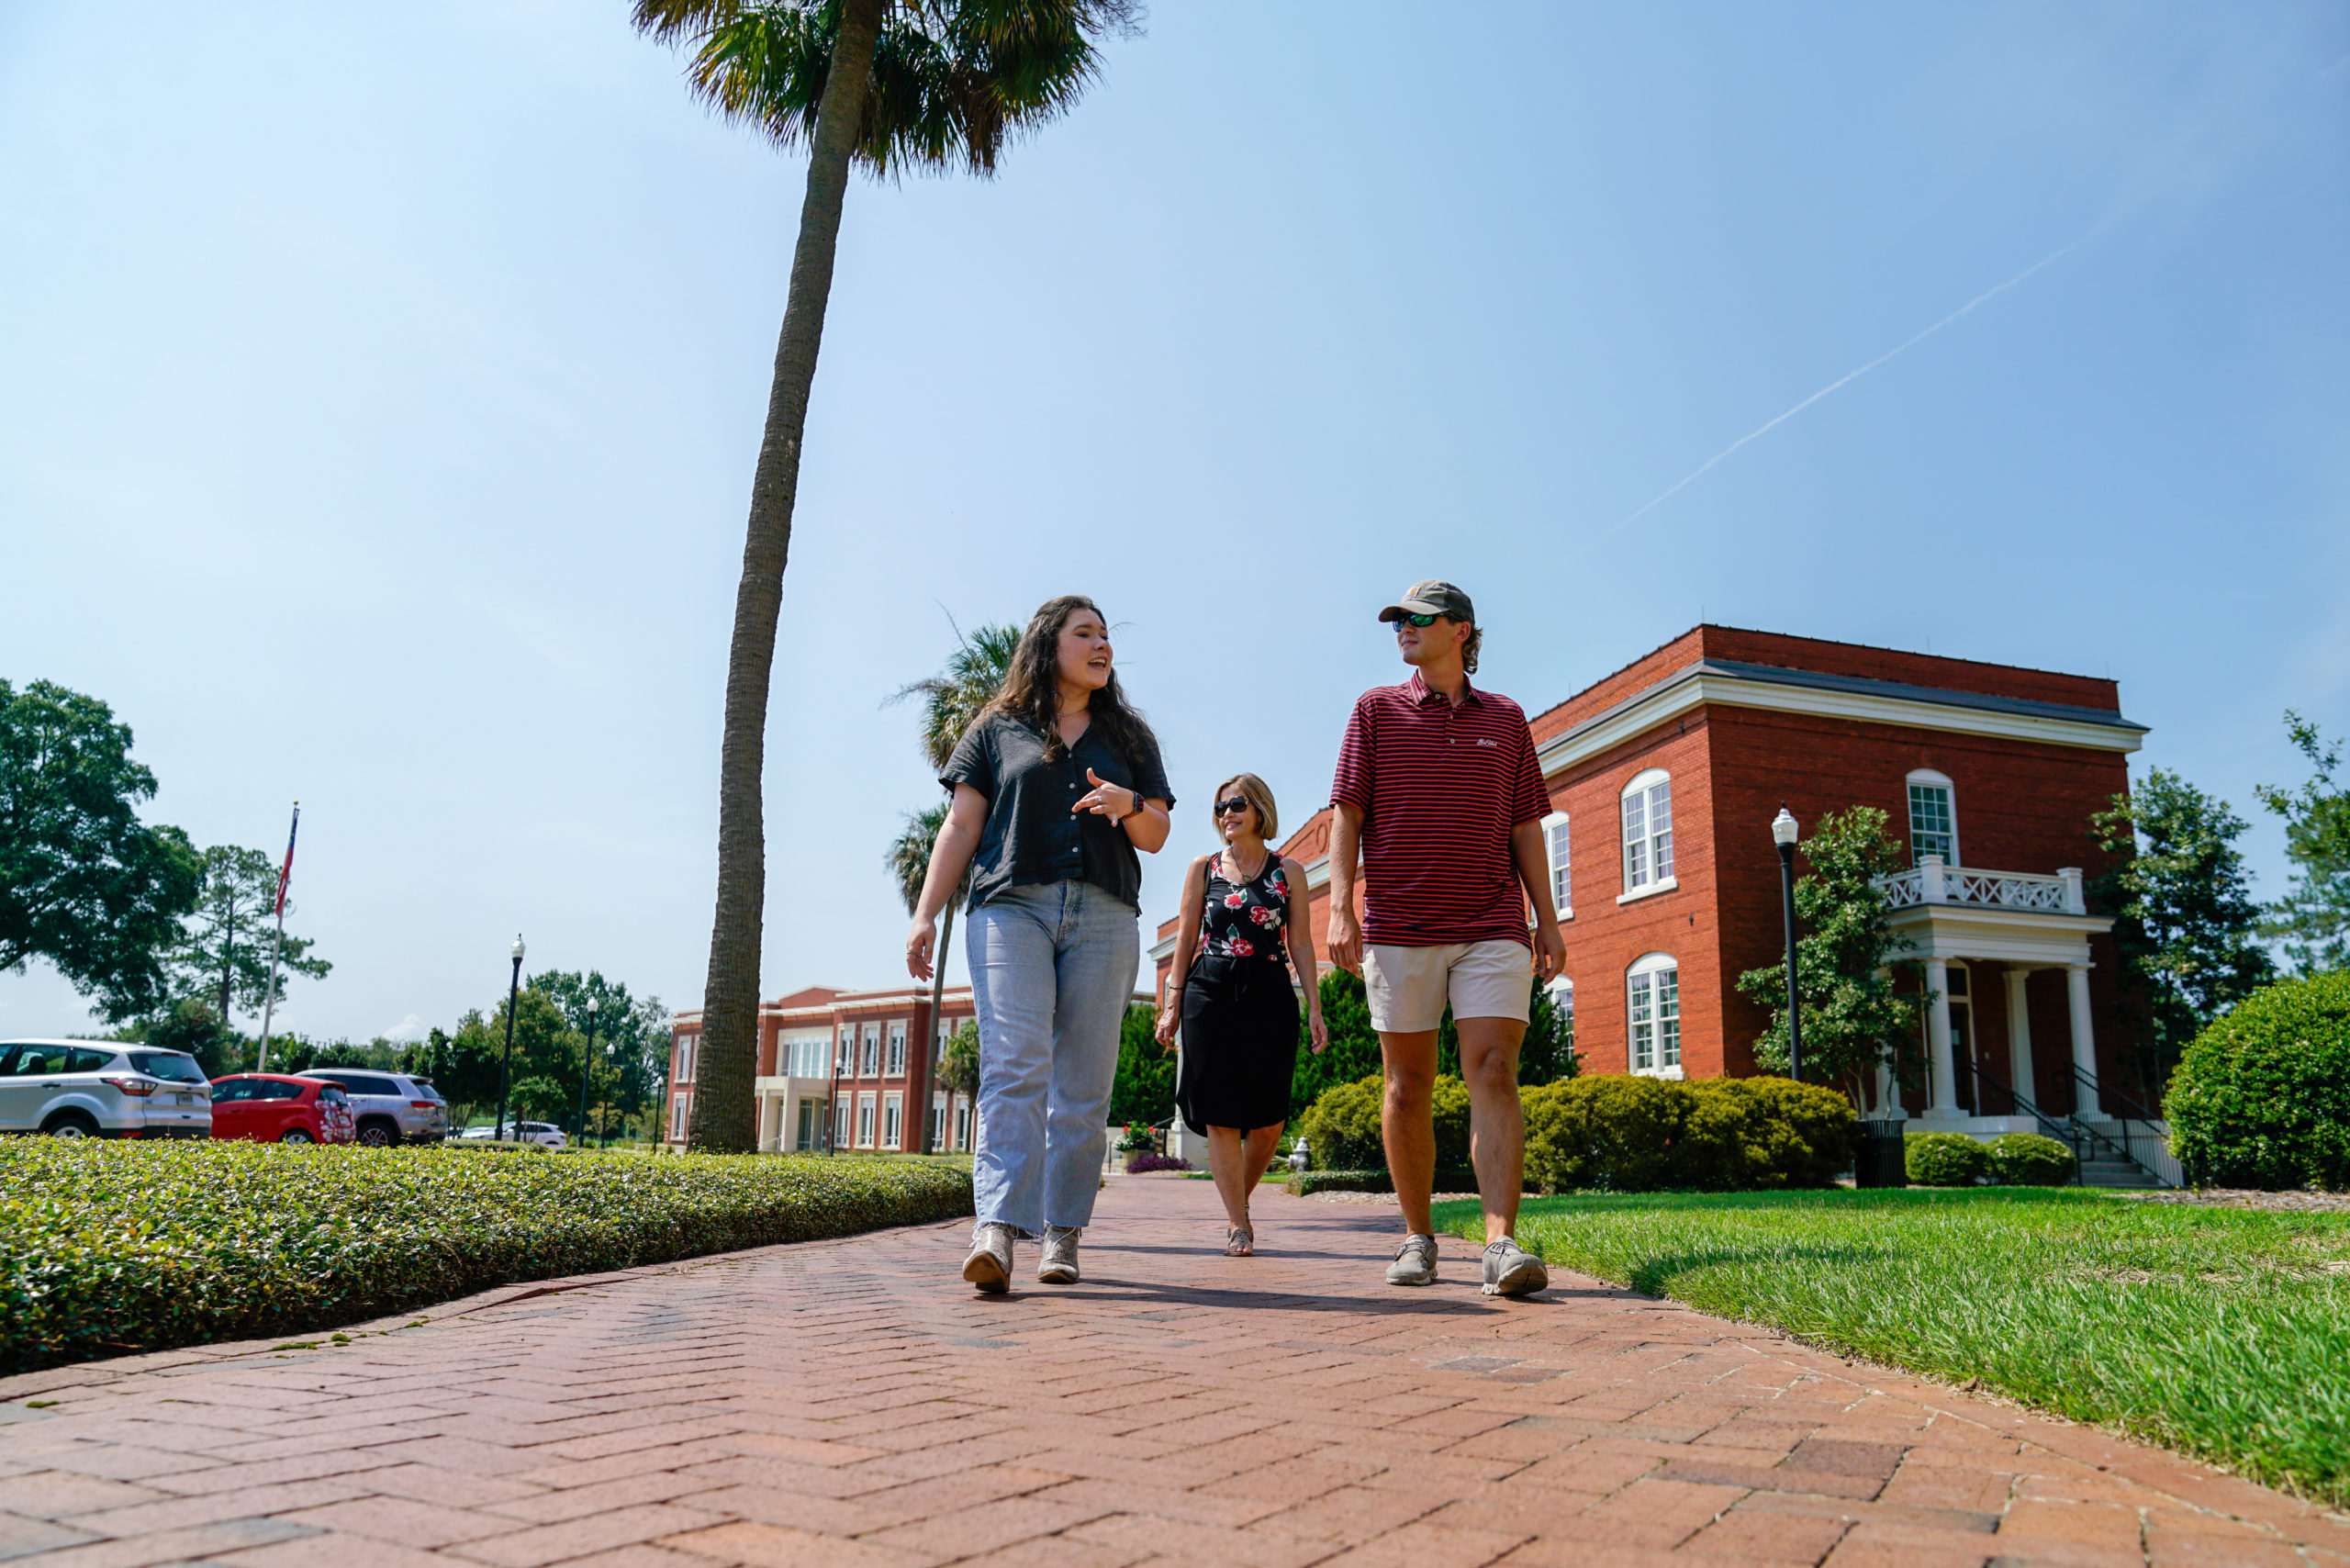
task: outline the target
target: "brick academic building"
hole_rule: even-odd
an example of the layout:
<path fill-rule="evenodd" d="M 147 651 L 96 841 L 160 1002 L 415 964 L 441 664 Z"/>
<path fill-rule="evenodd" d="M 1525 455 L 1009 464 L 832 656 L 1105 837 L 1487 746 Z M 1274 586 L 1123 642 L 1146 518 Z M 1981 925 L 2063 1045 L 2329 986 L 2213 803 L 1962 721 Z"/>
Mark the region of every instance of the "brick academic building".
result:
<path fill-rule="evenodd" d="M 1865 1113 L 1905 1113 L 1975 1134 L 2035 1128 L 2008 1100 L 1996 1085 L 2012 1085 L 2048 1112 L 2102 1118 L 2095 1085 L 2122 1081 L 2099 1052 L 2094 1020 L 2110 1016 L 2117 961 L 2108 918 L 2087 912 L 2082 885 L 2101 862 L 2088 819 L 2127 789 L 2126 760 L 2146 731 L 2121 715 L 2114 681 L 1703 624 L 1530 720 L 1553 811 L 1543 825 L 1567 960 L 1553 992 L 1572 1011 L 1585 1070 L 1691 1077 L 1754 1073 L 1752 1046 L 1769 1014 L 1735 990 L 1740 972 L 1785 961 L 1778 860 L 1769 826 L 1783 801 L 1806 826 L 1855 804 L 1880 807 L 1911 850 L 1912 868 L 1889 886 L 1894 922 L 1931 987 L 1921 1088 L 1897 1097 L 1881 1073 Z M 1326 806 L 1281 846 L 1307 868 L 1316 952 L 1326 955 L 1329 812 Z M 1163 994 L 1176 926 L 1168 920 L 1153 950 Z"/>

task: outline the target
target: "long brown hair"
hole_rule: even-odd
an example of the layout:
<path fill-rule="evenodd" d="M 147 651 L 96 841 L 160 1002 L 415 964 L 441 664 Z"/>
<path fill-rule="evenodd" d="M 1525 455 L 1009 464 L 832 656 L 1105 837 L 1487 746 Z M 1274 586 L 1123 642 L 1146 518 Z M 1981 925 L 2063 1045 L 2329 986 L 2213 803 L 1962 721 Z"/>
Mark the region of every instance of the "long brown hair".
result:
<path fill-rule="evenodd" d="M 1045 602 L 1035 612 L 1022 633 L 1002 685 L 980 715 L 1001 712 L 1029 722 L 1046 737 L 1047 756 L 1058 756 L 1064 749 L 1058 722 L 1059 703 L 1058 641 L 1070 618 L 1081 609 L 1102 614 L 1088 597 L 1066 594 Z M 1091 693 L 1088 709 L 1105 743 L 1131 767 L 1140 768 L 1146 750 L 1156 748 L 1155 737 L 1144 718 L 1125 701 L 1113 666 L 1104 687 Z"/>

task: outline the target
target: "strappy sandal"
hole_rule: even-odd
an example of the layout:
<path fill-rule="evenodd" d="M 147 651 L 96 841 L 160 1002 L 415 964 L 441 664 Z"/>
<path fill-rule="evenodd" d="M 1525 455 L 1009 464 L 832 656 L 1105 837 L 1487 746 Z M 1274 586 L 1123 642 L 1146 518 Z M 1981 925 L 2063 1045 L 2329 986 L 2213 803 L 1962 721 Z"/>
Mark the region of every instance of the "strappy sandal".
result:
<path fill-rule="evenodd" d="M 1232 1226 L 1228 1227 L 1225 1255 L 1228 1257 L 1248 1257 L 1253 1255 L 1253 1232 L 1247 1226 Z"/>

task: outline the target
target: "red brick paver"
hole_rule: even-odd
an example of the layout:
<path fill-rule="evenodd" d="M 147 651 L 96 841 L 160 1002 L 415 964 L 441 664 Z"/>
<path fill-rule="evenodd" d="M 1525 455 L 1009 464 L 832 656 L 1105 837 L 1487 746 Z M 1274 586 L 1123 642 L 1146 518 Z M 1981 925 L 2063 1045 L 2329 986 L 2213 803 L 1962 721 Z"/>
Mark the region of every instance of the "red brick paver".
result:
<path fill-rule="evenodd" d="M 1383 1286 L 1393 1211 L 1270 1196 L 1259 1204 L 1260 1255 L 1228 1260 L 1207 1183 L 1159 1177 L 1113 1181 L 1085 1249 L 1086 1282 L 979 1299 L 956 1278 L 967 1228 L 945 1225 L 505 1291 L 356 1330 L 350 1345 L 207 1347 L 0 1382 L 0 1557 L 56 1568 L 138 1568 L 200 1559 L 231 1568 L 926 1568 L 951 1562 L 1105 1568 L 1158 1561 L 1229 1568 L 1804 1564 L 2350 1564 L 2350 1521 L 2160 1451 L 1804 1349 L 1779 1338 L 1569 1274 L 1536 1302 L 1492 1303 L 1476 1294 L 1474 1254 L 1448 1240 L 1444 1283 L 1416 1292 Z"/>

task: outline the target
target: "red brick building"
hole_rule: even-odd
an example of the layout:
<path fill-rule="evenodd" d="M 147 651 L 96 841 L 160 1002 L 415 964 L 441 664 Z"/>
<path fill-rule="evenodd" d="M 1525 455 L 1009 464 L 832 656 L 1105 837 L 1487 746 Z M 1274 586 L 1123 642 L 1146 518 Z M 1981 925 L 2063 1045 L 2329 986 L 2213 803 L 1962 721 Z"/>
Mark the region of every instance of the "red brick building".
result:
<path fill-rule="evenodd" d="M 852 991 L 822 987 L 803 989 L 760 1006 L 755 1087 L 758 1108 L 758 1149 L 774 1152 L 842 1150 L 911 1151 L 933 1148 L 968 1149 L 974 1132 L 969 1098 L 930 1083 L 930 989 Z M 683 1148 L 689 1121 L 702 1015 L 696 1012 L 678 1014 L 674 1022 L 666 1144 Z M 974 1014 L 968 987 L 953 987 L 943 992 L 936 1032 L 941 1042 Z"/>
<path fill-rule="evenodd" d="M 1768 825 L 1783 801 L 1805 825 L 1853 804 L 1878 806 L 1911 848 L 1914 868 L 1889 888 L 1896 920 L 1938 994 L 1924 1041 L 1927 1088 L 1906 1096 L 1908 1112 L 1980 1132 L 2032 1127 L 2030 1119 L 1975 1117 L 1978 1069 L 2055 1113 L 2074 1110 L 2075 1062 L 2109 1083 L 2117 1079 L 2098 1052 L 2093 1021 L 2110 1013 L 2116 962 L 2108 919 L 2085 909 L 2082 882 L 2100 867 L 2088 817 L 2127 789 L 2126 758 L 2146 732 L 2121 715 L 2114 681 L 1703 624 L 1530 720 L 1554 813 L 1544 823 L 1567 963 L 1554 991 L 1574 1012 L 1577 1047 L 1589 1070 L 1694 1077 L 1753 1073 L 1752 1044 L 1769 1015 L 1734 989 L 1740 972 L 1784 959 L 1778 861 Z M 1308 868 L 1316 951 L 1326 954 L 1327 807 L 1281 846 Z M 1153 950 L 1163 991 L 1176 922 L 1168 920 Z M 1892 1110 L 1883 1081 L 1865 1110 Z"/>

